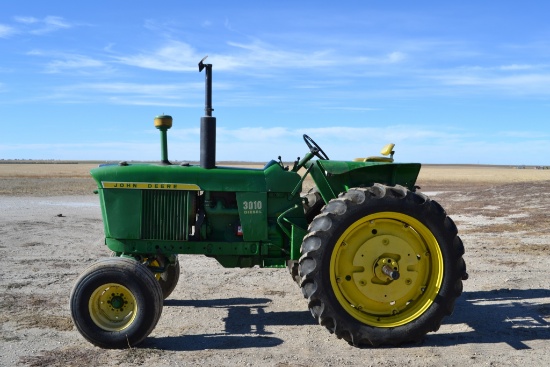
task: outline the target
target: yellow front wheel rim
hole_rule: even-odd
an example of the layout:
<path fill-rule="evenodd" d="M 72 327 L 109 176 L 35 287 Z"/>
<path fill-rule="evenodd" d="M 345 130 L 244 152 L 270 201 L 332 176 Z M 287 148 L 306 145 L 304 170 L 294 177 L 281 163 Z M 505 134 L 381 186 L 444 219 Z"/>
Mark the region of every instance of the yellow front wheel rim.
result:
<path fill-rule="evenodd" d="M 109 283 L 97 287 L 93 292 L 89 300 L 89 311 L 92 321 L 100 328 L 107 331 L 120 331 L 131 325 L 135 318 L 137 313 L 137 302 L 135 297 L 129 289 L 120 284 L 113 283 Z"/>
<path fill-rule="evenodd" d="M 442 253 L 437 240 L 426 226 L 414 218 L 404 214 L 395 212 L 380 212 L 366 216 L 355 222 L 342 234 L 336 243 L 330 259 L 330 282 L 336 298 L 346 312 L 362 323 L 376 327 L 397 327 L 408 323 L 418 318 L 431 306 L 439 292 L 442 283 L 444 270 Z"/>

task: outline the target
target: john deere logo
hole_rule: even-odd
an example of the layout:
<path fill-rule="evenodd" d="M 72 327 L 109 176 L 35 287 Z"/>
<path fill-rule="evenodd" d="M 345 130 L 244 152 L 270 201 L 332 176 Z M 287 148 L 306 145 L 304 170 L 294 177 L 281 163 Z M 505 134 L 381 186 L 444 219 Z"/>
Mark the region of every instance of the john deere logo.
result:
<path fill-rule="evenodd" d="M 154 183 L 132 182 L 102 182 L 102 187 L 105 189 L 141 189 L 164 190 L 176 190 L 199 191 L 200 187 L 194 184 L 176 183 Z"/>

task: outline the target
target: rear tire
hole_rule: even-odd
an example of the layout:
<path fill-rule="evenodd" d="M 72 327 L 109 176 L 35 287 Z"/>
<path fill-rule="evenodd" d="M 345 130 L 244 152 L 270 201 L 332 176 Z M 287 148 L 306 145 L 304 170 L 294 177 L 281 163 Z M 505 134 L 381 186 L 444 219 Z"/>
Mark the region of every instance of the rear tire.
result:
<path fill-rule="evenodd" d="M 299 274 L 299 262 L 296 260 L 287 260 L 287 268 L 293 280 L 300 286 L 301 282 L 301 278 Z"/>
<path fill-rule="evenodd" d="M 306 220 L 308 224 L 318 215 L 325 204 L 323 200 L 321 195 L 316 187 L 310 189 L 308 193 L 303 196 L 302 199 L 306 199 L 303 204 L 304 208 L 304 213 Z M 287 260 L 287 268 L 291 276 L 295 283 L 299 286 L 301 285 L 301 278 L 299 274 L 299 260 Z"/>
<path fill-rule="evenodd" d="M 320 193 L 316 186 L 315 188 L 310 189 L 308 193 L 303 196 L 304 202 L 304 213 L 308 224 L 320 213 L 325 203 Z"/>
<path fill-rule="evenodd" d="M 462 279 L 467 277 L 465 264 L 463 258 L 464 248 L 453 222 L 438 203 L 421 194 L 414 193 L 401 186 L 390 187 L 376 184 L 369 188 L 352 189 L 329 202 L 310 225 L 302 246 L 302 255 L 299 262 L 302 290 L 313 316 L 332 333 L 356 346 L 398 345 L 408 342 L 419 342 L 427 332 L 438 330 L 443 318 L 452 313 L 455 301 L 462 291 Z"/>
<path fill-rule="evenodd" d="M 132 259 L 116 257 L 111 257 L 99 261 L 90 266 L 77 280 L 71 292 L 70 299 L 71 316 L 75 325 L 82 336 L 95 345 L 104 348 L 127 348 L 138 344 L 148 336 L 156 325 L 162 312 L 163 300 L 161 287 L 151 272 L 143 265 Z"/>

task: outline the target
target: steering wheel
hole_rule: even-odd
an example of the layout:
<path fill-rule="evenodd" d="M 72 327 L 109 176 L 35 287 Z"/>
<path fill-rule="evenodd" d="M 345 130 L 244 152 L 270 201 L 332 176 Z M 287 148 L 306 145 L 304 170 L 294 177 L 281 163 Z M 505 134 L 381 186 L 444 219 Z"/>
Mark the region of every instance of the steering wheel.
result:
<path fill-rule="evenodd" d="M 308 136 L 309 135 L 303 134 L 303 138 L 311 153 L 312 153 L 317 157 L 324 160 L 329 160 L 329 158 L 326 154 L 315 141 Z"/>

